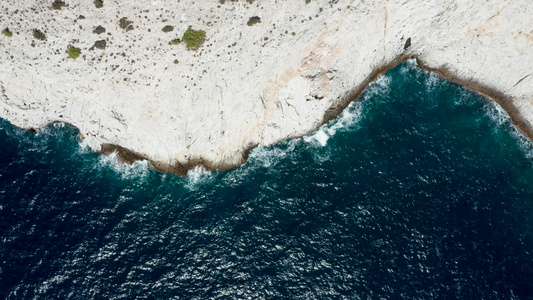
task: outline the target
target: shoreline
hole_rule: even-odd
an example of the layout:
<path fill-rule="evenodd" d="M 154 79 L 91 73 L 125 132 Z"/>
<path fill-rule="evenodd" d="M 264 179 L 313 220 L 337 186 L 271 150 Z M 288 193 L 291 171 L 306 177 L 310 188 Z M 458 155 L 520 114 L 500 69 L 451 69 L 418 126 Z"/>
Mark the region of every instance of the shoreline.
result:
<path fill-rule="evenodd" d="M 502 92 L 478 82 L 463 80 L 454 77 L 448 69 L 434 69 L 425 65 L 423 61 L 416 59 L 418 67 L 424 70 L 437 74 L 441 77 L 451 82 L 462 86 L 481 95 L 486 98 L 495 102 L 509 115 L 513 125 L 526 137 L 533 142 L 533 126 L 528 123 L 520 114 L 519 110 L 513 106 L 511 97 Z"/>
<path fill-rule="evenodd" d="M 510 118 L 514 127 L 530 140 L 533 141 L 533 127 L 527 125 L 527 121 L 519 115 L 518 110 L 512 106 L 512 102 L 511 98 L 503 93 L 479 83 L 458 79 L 449 69 L 437 69 L 429 67 L 420 59 L 414 56 L 401 55 L 391 63 L 375 69 L 364 83 L 348 92 L 348 96 L 337 105 L 327 110 L 324 116 L 323 122 L 316 128 L 304 135 L 293 137 L 279 141 L 279 142 L 292 139 L 298 139 L 313 133 L 321 127 L 337 119 L 350 104 L 358 101 L 370 85 L 390 70 L 409 60 L 414 60 L 416 63 L 416 67 L 428 72 L 436 73 L 439 77 L 464 87 L 472 91 L 481 95 L 489 100 L 496 102 L 506 113 Z M 259 145 L 254 146 L 243 150 L 243 154 L 244 160 L 239 164 L 234 165 L 230 164 L 223 165 L 208 161 L 201 158 L 194 158 L 184 163 L 177 163 L 173 165 L 155 161 L 132 150 L 126 148 L 119 145 L 103 143 L 100 151 L 94 151 L 103 155 L 109 155 L 115 152 L 120 163 L 127 164 L 132 164 L 137 161 L 147 160 L 156 171 L 169 174 L 174 174 L 182 177 L 186 177 L 189 171 L 193 170 L 199 166 L 207 171 L 225 171 L 242 166 L 247 163 L 250 152 Z M 76 126 L 66 122 L 56 121 L 39 128 L 44 128 L 52 125 L 56 123 L 64 123 L 76 128 L 80 133 L 81 139 L 85 138 Z M 20 128 L 26 130 L 31 133 L 35 133 L 36 128 Z"/>
<path fill-rule="evenodd" d="M 207 170 L 226 170 L 245 164 L 252 149 L 260 145 L 269 146 L 284 140 L 306 136 L 338 117 L 351 102 L 358 101 L 369 85 L 386 72 L 409 59 L 415 59 L 418 67 L 478 93 L 498 103 L 511 118 L 514 126 L 528 138 L 533 140 L 533 21 L 525 8 L 533 7 L 527 0 L 478 2 L 471 0 L 454 2 L 389 0 L 355 3 L 350 0 L 331 1 L 327 5 L 318 1 L 198 2 L 191 0 L 163 4 L 157 1 L 137 0 L 122 3 L 108 2 L 98 9 L 92 2 L 74 3 L 57 11 L 45 2 L 8 0 L 0 6 L 10 18 L 4 24 L 14 35 L 0 36 L 0 43 L 7 59 L 0 61 L 0 115 L 14 125 L 31 131 L 56 122 L 64 122 L 77 128 L 88 147 L 94 152 L 107 154 L 117 152 L 118 159 L 125 163 L 146 159 L 157 171 L 184 176 L 198 165 Z M 202 45 L 192 49 L 180 42 L 191 27 L 205 33 Z M 78 49 L 80 56 L 71 56 L 66 49 Z M 261 20 L 257 23 L 247 24 L 252 15 Z M 124 28 L 124 19 L 132 26 Z"/>
<path fill-rule="evenodd" d="M 304 135 L 289 138 L 284 140 L 297 139 L 313 133 L 321 127 L 337 119 L 348 106 L 353 102 L 357 102 L 371 84 L 381 77 L 388 71 L 411 59 L 415 60 L 417 67 L 423 70 L 437 74 L 442 78 L 451 82 L 462 86 L 481 95 L 489 100 L 496 102 L 509 116 L 513 124 L 524 136 L 533 142 L 533 127 L 527 125 L 527 121 L 522 117 L 518 115 L 519 113 L 517 109 L 507 104 L 512 102 L 510 97 L 505 95 L 504 93 L 478 83 L 461 80 L 451 74 L 450 70 L 442 69 L 434 69 L 427 66 L 418 57 L 400 56 L 391 64 L 375 69 L 361 87 L 357 87 L 349 92 L 348 100 L 332 109 L 328 109 L 325 114 L 321 125 Z M 214 163 L 205 162 L 201 159 L 192 160 L 189 164 L 181 164 L 177 167 L 165 166 L 161 163 L 154 162 L 120 146 L 113 145 L 117 151 L 117 156 L 122 162 L 130 164 L 138 160 L 147 160 L 157 171 L 165 173 L 175 174 L 182 177 L 187 176 L 187 172 L 192 170 L 197 167 L 201 167 L 208 171 L 225 171 L 242 166 L 247 163 L 249 153 L 259 145 L 245 149 L 246 157 L 245 161 L 237 165 L 229 165 L 224 169 L 209 167 L 215 165 Z M 110 154 L 110 152 L 103 150 L 101 154 Z M 140 159 L 131 160 L 132 155 Z"/>

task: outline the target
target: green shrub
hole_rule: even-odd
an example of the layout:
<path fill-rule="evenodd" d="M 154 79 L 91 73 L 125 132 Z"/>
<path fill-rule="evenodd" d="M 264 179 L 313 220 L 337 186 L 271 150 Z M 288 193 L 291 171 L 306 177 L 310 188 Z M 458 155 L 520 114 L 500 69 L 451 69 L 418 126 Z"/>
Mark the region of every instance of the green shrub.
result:
<path fill-rule="evenodd" d="M 254 17 L 250 17 L 247 23 L 248 26 L 252 26 L 258 23 L 261 23 L 261 18 L 257 16 L 252 16 Z"/>
<path fill-rule="evenodd" d="M 126 31 L 126 32 L 134 29 L 132 23 L 133 25 L 133 21 L 128 20 L 128 18 L 126 17 L 124 17 L 119 20 L 119 24 L 120 28 L 127 30 Z"/>
<path fill-rule="evenodd" d="M 192 49 L 195 50 L 197 49 L 205 42 L 206 32 L 202 30 L 194 30 L 190 27 L 189 27 L 184 34 L 182 39 L 186 44 L 188 49 Z"/>
<path fill-rule="evenodd" d="M 33 35 L 35 39 L 43 41 L 47 40 L 46 39 L 46 35 L 41 31 L 37 29 L 34 29 L 33 31 Z"/>
<path fill-rule="evenodd" d="M 64 1 L 56 0 L 53 2 L 52 3 L 52 8 L 56 10 L 61 10 L 62 8 L 62 7 L 66 6 L 66 3 Z"/>
<path fill-rule="evenodd" d="M 181 43 L 181 40 L 179 39 L 175 39 L 171 40 L 170 44 L 173 45 L 177 45 Z"/>
<path fill-rule="evenodd" d="M 13 35 L 13 33 L 8 29 L 10 28 L 5 28 L 2 32 L 2 34 L 6 36 L 7 37 L 12 37 Z"/>
<path fill-rule="evenodd" d="M 93 47 L 98 48 L 96 49 L 101 49 L 101 50 L 105 49 L 107 45 L 106 40 L 100 40 L 96 41 Z"/>
<path fill-rule="evenodd" d="M 80 55 L 81 54 L 81 50 L 78 48 L 71 46 L 70 45 L 67 51 L 68 55 L 73 59 L 77 59 Z"/>
<path fill-rule="evenodd" d="M 170 25 L 167 25 L 163 27 L 162 31 L 166 33 L 170 32 L 174 30 L 174 27 Z"/>
<path fill-rule="evenodd" d="M 103 0 L 96 0 L 93 2 L 96 8 L 102 8 L 103 6 Z"/>
<path fill-rule="evenodd" d="M 291 33 L 293 37 L 294 36 L 297 34 L 294 32 Z"/>
<path fill-rule="evenodd" d="M 99 34 L 107 32 L 105 31 L 107 30 L 103 27 L 99 25 L 99 26 L 96 27 L 93 31 L 94 34 Z"/>

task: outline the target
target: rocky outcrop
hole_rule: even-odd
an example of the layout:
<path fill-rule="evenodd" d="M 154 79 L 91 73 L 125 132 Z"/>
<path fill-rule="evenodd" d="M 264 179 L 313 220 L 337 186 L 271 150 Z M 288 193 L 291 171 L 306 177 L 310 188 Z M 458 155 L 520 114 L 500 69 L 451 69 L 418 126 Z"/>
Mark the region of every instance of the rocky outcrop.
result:
<path fill-rule="evenodd" d="M 251 148 L 305 135 L 338 115 L 378 75 L 408 58 L 416 58 L 422 67 L 439 72 L 450 79 L 484 93 L 498 101 L 511 115 L 518 127 L 531 137 L 533 117 L 533 2 L 521 0 L 509 1 L 412 0 L 370 1 L 268 0 L 246 1 L 120 1 L 105 0 L 97 5 L 91 1 L 65 1 L 65 5 L 55 10 L 51 1 L 7 1 L 0 3 L 4 26 L 14 33 L 12 37 L 0 35 L 0 92 L 0 116 L 20 127 L 37 128 L 56 122 L 67 122 L 77 127 L 92 150 L 102 152 L 117 151 L 125 161 L 146 158 L 159 170 L 184 175 L 192 166 L 201 165 L 208 169 L 227 169 L 244 163 Z M 189 28 L 205 32 L 205 39 L 200 47 L 187 48 L 182 36 Z M 76 60 L 68 56 L 69 47 L 80 48 L 81 54 Z M 33 37 L 35 29 L 47 36 L 44 40 Z M 252 26 L 246 25 L 252 16 L 261 19 Z"/>

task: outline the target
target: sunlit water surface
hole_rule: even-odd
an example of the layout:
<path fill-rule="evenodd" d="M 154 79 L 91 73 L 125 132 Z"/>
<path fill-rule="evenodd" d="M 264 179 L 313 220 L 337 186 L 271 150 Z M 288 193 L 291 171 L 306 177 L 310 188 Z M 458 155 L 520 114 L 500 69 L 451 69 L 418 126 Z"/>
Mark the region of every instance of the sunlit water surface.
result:
<path fill-rule="evenodd" d="M 197 170 L 185 178 L 154 172 L 146 162 L 128 166 L 118 165 L 113 158 L 92 153 L 82 144 L 75 129 L 59 124 L 38 131 L 33 135 L 0 121 L 0 298 L 50 299 L 57 298 L 107 299 L 112 298 L 185 299 L 248 298 L 252 299 L 463 298 L 533 298 L 533 144 L 512 127 L 509 117 L 490 100 L 417 68 L 411 61 L 391 70 L 370 86 L 360 101 L 349 106 L 339 119 L 307 137 L 255 149 L 246 165 L 230 171 L 203 173 Z"/>

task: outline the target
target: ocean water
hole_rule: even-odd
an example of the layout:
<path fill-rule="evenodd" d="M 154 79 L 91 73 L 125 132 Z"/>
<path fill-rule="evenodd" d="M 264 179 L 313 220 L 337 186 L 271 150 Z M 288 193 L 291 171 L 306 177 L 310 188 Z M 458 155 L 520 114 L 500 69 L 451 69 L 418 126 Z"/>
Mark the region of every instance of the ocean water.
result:
<path fill-rule="evenodd" d="M 123 167 L 112 157 L 91 153 L 79 138 L 78 130 L 59 123 L 31 134 L 0 120 L 0 299 L 333 299 L 416 298 L 523 299 L 533 297 L 533 144 L 513 127 L 509 118 L 493 101 L 418 68 L 411 60 L 391 70 L 369 87 L 360 101 L 351 104 L 336 121 L 303 138 L 253 150 L 247 165 L 225 172 L 194 171 L 186 178 L 156 172 L 145 162 Z"/>

